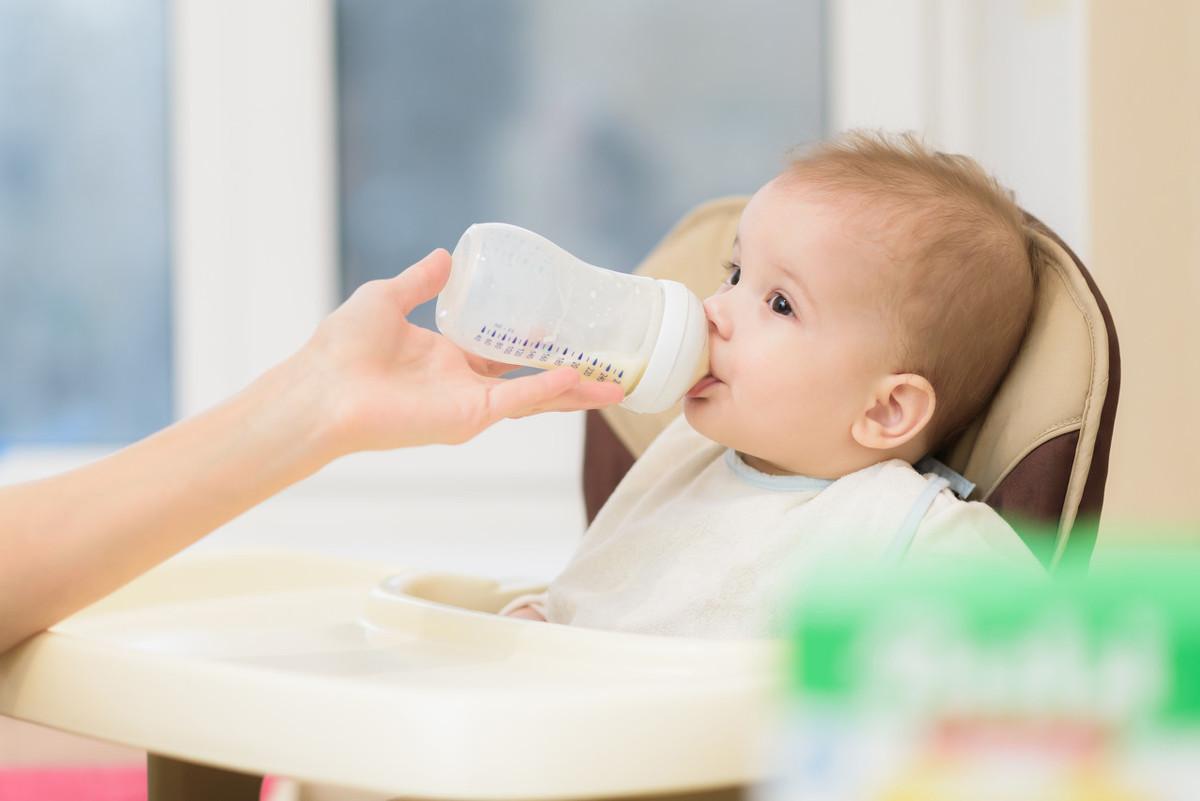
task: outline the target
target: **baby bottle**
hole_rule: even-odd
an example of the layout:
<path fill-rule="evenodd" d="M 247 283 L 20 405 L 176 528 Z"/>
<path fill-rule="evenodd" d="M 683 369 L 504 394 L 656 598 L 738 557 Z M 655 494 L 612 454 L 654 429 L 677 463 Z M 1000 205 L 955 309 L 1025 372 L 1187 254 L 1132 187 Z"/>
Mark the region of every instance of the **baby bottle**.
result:
<path fill-rule="evenodd" d="M 437 299 L 436 323 L 441 332 L 462 348 L 495 361 L 546 369 L 568 365 L 587 379 L 621 385 L 626 395 L 621 405 L 635 412 L 657 412 L 669 408 L 708 370 L 707 323 L 701 302 L 681 283 L 616 272 L 587 264 L 541 236 L 510 224 L 488 223 L 469 226 L 454 249 L 450 279 Z"/>

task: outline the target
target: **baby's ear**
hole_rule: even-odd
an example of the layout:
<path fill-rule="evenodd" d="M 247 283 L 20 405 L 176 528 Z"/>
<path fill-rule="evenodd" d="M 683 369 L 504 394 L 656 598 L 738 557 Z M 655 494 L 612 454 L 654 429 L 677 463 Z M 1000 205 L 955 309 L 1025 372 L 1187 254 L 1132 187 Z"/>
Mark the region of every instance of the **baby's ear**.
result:
<path fill-rule="evenodd" d="M 930 382 L 922 376 L 915 374 L 899 374 L 886 376 L 877 383 L 864 410 L 854 422 L 851 429 L 852 436 L 863 447 L 883 451 L 897 449 L 911 442 L 926 429 L 933 415 L 936 403 L 936 395 Z"/>

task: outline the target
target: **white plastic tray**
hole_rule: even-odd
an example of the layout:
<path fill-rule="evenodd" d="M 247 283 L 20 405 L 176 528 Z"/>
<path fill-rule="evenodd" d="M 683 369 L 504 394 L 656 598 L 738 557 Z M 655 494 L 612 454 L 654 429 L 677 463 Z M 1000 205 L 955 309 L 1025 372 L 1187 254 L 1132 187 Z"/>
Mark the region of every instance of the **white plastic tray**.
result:
<path fill-rule="evenodd" d="M 489 580 L 445 575 L 404 575 L 383 566 L 286 553 L 183 555 L 0 658 L 0 713 L 192 762 L 411 797 L 475 799 L 547 799 L 666 793 L 746 784 L 763 776 L 762 743 L 777 680 L 777 647 L 768 643 L 726 643 L 601 632 L 497 617 L 490 612 L 529 587 L 502 587 Z"/>

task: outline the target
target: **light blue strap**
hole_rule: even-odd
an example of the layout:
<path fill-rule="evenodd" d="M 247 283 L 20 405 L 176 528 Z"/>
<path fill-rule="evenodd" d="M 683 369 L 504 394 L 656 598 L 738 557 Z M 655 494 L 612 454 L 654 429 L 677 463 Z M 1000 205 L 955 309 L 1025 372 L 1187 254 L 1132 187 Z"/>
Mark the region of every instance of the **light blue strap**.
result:
<path fill-rule="evenodd" d="M 931 473 L 946 479 L 952 492 L 961 499 L 966 500 L 975 488 L 975 484 L 943 463 L 931 457 L 926 457 L 915 463 L 914 468 L 923 475 Z"/>
<path fill-rule="evenodd" d="M 910 509 L 905 519 L 890 544 L 884 556 L 885 562 L 898 563 L 904 558 L 914 538 L 921 521 L 939 493 L 950 485 L 949 480 L 941 475 L 929 480 L 924 489 Z"/>
<path fill-rule="evenodd" d="M 764 473 L 746 464 L 737 452 L 731 448 L 726 451 L 725 458 L 727 464 L 738 478 L 754 486 L 767 490 L 792 492 L 803 491 L 813 491 L 818 492 L 833 484 L 833 480 L 816 478 L 802 475 L 777 475 Z"/>

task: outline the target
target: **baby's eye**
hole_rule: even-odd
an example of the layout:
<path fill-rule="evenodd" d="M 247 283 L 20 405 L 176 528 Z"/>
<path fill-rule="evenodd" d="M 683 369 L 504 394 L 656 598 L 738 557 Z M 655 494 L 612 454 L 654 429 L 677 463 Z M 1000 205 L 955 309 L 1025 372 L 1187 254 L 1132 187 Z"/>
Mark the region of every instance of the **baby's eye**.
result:
<path fill-rule="evenodd" d="M 726 283 L 731 286 L 735 286 L 739 283 L 741 270 L 740 266 L 729 262 L 724 265 L 729 274 L 726 279 Z"/>
<path fill-rule="evenodd" d="M 776 313 L 785 316 L 793 316 L 793 310 L 788 300 L 782 295 L 778 293 L 774 293 L 771 297 L 769 303 L 771 310 Z"/>

